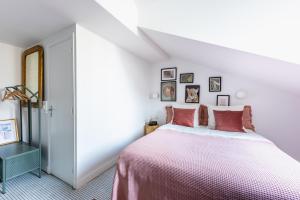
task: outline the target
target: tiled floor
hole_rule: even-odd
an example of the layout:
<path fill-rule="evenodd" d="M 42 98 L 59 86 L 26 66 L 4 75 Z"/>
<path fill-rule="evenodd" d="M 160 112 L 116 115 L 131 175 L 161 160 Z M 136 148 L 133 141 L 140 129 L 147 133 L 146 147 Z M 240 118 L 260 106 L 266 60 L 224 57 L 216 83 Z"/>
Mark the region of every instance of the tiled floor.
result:
<path fill-rule="evenodd" d="M 70 186 L 59 179 L 53 176 L 44 173 L 41 179 L 36 176 L 29 173 L 11 180 L 7 182 L 7 193 L 4 195 L 0 193 L 0 199 L 3 200 L 90 200 L 94 199 L 99 200 L 110 200 L 111 196 L 113 180 L 115 168 L 111 168 L 79 190 L 73 190 Z"/>

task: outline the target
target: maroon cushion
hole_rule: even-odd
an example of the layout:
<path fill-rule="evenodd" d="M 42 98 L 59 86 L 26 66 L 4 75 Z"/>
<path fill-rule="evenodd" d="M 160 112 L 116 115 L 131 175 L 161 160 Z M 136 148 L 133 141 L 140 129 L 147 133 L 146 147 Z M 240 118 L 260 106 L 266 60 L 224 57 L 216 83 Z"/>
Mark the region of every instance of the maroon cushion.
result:
<path fill-rule="evenodd" d="M 208 126 L 208 107 L 205 105 L 201 104 L 199 110 L 199 125 Z"/>
<path fill-rule="evenodd" d="M 194 117 L 195 109 L 186 109 L 174 108 L 173 124 L 185 126 L 190 127 L 194 127 Z"/>
<path fill-rule="evenodd" d="M 243 111 L 218 111 L 214 110 L 214 114 L 216 123 L 216 130 L 226 131 L 237 132 L 244 132 L 243 128 L 243 124 L 242 120 L 243 116 Z"/>
<path fill-rule="evenodd" d="M 251 106 L 246 105 L 245 107 L 244 105 L 243 118 L 243 125 L 245 129 L 249 129 L 255 132 L 255 128 L 252 122 L 252 111 Z"/>
<path fill-rule="evenodd" d="M 167 124 L 172 122 L 173 116 L 173 107 L 171 106 L 167 106 L 165 107 L 166 109 L 166 122 Z"/>

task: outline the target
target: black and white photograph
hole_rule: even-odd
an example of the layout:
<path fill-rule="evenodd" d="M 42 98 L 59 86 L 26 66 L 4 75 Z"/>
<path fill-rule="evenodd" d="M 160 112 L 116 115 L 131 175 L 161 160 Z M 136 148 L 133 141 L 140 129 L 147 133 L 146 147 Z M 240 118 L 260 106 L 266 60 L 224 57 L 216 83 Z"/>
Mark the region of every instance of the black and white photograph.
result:
<path fill-rule="evenodd" d="M 177 68 L 175 67 L 171 67 L 173 68 L 162 68 L 161 71 L 161 81 L 169 81 L 174 80 L 174 82 L 177 78 Z"/>
<path fill-rule="evenodd" d="M 222 88 L 222 78 L 220 77 L 209 77 L 209 92 L 221 92 Z"/>

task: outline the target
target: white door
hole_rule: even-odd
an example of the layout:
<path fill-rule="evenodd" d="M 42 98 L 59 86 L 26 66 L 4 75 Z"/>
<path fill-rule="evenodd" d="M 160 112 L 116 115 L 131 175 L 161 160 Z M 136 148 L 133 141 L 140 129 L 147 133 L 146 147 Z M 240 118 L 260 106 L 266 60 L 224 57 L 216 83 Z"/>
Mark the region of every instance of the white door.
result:
<path fill-rule="evenodd" d="M 73 66 L 73 36 L 64 40 L 54 44 L 48 47 L 47 57 L 49 74 L 49 93 L 48 101 L 49 115 L 50 155 L 50 169 L 51 173 L 69 184 L 74 186 L 74 177 L 73 173 L 74 161 L 74 115 L 73 113 L 74 101 Z"/>

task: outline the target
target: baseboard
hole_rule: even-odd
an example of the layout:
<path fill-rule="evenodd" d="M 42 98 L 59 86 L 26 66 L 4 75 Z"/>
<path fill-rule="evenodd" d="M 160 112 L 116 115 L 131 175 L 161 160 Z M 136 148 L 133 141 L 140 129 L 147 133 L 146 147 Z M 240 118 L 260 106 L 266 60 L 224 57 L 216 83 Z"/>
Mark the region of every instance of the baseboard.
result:
<path fill-rule="evenodd" d="M 51 168 L 48 166 L 47 166 L 45 171 L 46 171 L 47 174 L 51 174 Z"/>
<path fill-rule="evenodd" d="M 116 157 L 113 157 L 102 164 L 100 166 L 83 177 L 78 179 L 77 182 L 77 184 L 73 187 L 76 189 L 78 189 L 82 187 L 95 178 L 110 168 L 116 163 L 118 156 L 114 156 Z"/>

